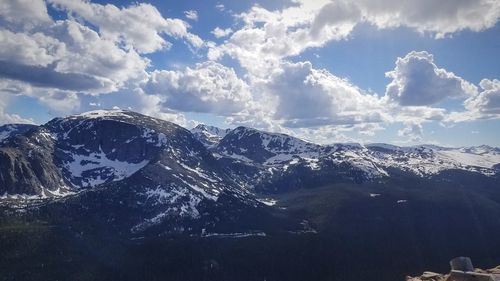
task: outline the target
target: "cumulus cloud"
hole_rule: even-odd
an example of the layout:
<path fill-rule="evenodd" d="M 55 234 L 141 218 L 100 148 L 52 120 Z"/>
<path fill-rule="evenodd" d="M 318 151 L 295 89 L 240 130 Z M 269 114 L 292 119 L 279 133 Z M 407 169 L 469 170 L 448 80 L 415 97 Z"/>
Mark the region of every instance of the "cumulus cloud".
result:
<path fill-rule="evenodd" d="M 479 84 L 482 90 L 479 94 L 466 100 L 464 104 L 467 109 L 471 111 L 478 112 L 487 116 L 500 116 L 500 80 L 494 79 L 495 80 L 483 79 Z"/>
<path fill-rule="evenodd" d="M 459 111 L 453 112 L 447 117 L 445 121 L 452 122 L 456 122 L 471 121 L 481 119 L 495 119 L 500 118 L 500 80 L 496 79 L 491 80 L 489 79 L 483 79 L 479 84 L 481 91 L 464 101 L 464 111 Z"/>
<path fill-rule="evenodd" d="M 101 91 L 112 86 L 110 82 L 87 74 L 71 73 L 58 72 L 52 67 L 43 67 L 18 64 L 11 62 L 0 61 L 0 76 L 10 79 L 28 83 L 33 86 L 38 87 L 43 87 L 76 91 L 92 91 L 94 90 Z"/>
<path fill-rule="evenodd" d="M 357 1 L 364 11 L 366 21 L 370 23 L 374 24 L 380 28 L 390 28 L 402 26 L 406 26 L 420 32 L 428 32 L 433 34 L 438 38 L 463 30 L 480 31 L 494 26 L 500 17 L 500 2 L 488 0 L 476 0 L 464 1 L 446 0 L 436 1 L 430 0 L 410 1 L 388 0 L 381 1 L 361 0 Z"/>
<path fill-rule="evenodd" d="M 61 42 L 55 38 L 46 35 L 40 32 L 36 32 L 31 34 L 22 32 L 14 32 L 4 29 L 0 29 L 0 61 L 11 61 L 20 64 L 38 66 L 46 66 L 53 63 L 64 55 L 63 54 L 66 50 L 66 46 Z"/>
<path fill-rule="evenodd" d="M 113 42 L 102 38 L 93 30 L 76 22 L 68 20 L 54 22 L 33 34 L 27 32 L 23 33 L 6 30 L 0 30 L 0 37 L 5 40 L 0 40 L 0 77 L 27 83 L 33 86 L 85 92 L 93 94 L 107 93 L 118 89 L 131 79 L 139 79 L 145 75 L 145 69 L 150 61 L 141 57 L 133 50 L 123 50 Z"/>
<path fill-rule="evenodd" d="M 22 117 L 17 114 L 10 113 L 6 112 L 6 108 L 8 105 L 10 99 L 10 95 L 4 92 L 0 91 L 0 124 L 22 123 L 32 124 L 34 123 L 32 119 L 27 119 Z M 3 86 L 1 82 L 0 81 L 0 86 Z"/>
<path fill-rule="evenodd" d="M 211 32 L 216 38 L 220 38 L 225 37 L 231 34 L 234 31 L 230 28 L 222 29 L 218 27 L 217 27 L 212 31 Z"/>
<path fill-rule="evenodd" d="M 348 81 L 335 76 L 325 70 L 318 70 L 313 68 L 310 62 L 290 63 L 286 61 L 270 78 L 265 87 L 270 95 L 276 99 L 276 105 L 273 118 L 284 121 L 284 127 L 306 127 L 336 124 L 349 124 L 379 122 L 383 120 L 379 99 L 362 91 Z"/>
<path fill-rule="evenodd" d="M 85 1 L 67 1 L 63 0 L 41 1 L 7 0 L 0 3 L 0 75 L 1 93 L 5 95 L 23 95 L 35 98 L 42 104 L 58 114 L 71 113 L 81 109 L 80 101 L 84 95 L 99 95 L 119 91 L 136 84 L 148 78 L 146 69 L 150 64 L 150 60 L 141 55 L 169 47 L 171 43 L 167 42 L 163 37 L 168 36 L 185 40 L 192 46 L 197 48 L 203 46 L 204 42 L 198 36 L 188 32 L 189 24 L 179 19 L 164 18 L 153 5 L 136 3 L 124 8 L 119 8 L 111 4 L 105 5 L 96 4 Z M 67 19 L 54 20 L 47 14 L 47 4 L 68 13 Z"/>
<path fill-rule="evenodd" d="M 423 136 L 423 129 L 421 123 L 417 123 L 411 122 L 410 123 L 406 123 L 404 128 L 399 130 L 398 131 L 398 136 L 407 138 L 409 142 L 410 141 L 413 142 L 422 140 Z"/>
<path fill-rule="evenodd" d="M 196 10 L 187 10 L 189 11 L 185 11 L 184 14 L 186 18 L 191 20 L 196 21 L 198 20 L 198 14 Z"/>
<path fill-rule="evenodd" d="M 64 115 L 70 113 L 75 113 L 81 110 L 81 100 L 79 96 L 74 92 L 54 90 L 45 91 L 40 94 L 40 90 L 36 90 L 32 93 L 38 97 L 40 103 L 45 105 L 49 108 L 49 112 L 57 116 Z"/>
<path fill-rule="evenodd" d="M 346 1 L 332 1 L 321 8 L 312 21 L 310 30 L 312 37 L 322 40 L 339 39 L 348 35 L 352 30 L 356 24 L 356 23 L 360 21 L 362 16 L 360 8 L 355 3 Z"/>
<path fill-rule="evenodd" d="M 224 44 L 210 48 L 208 58 L 216 60 L 226 54 L 238 60 L 242 66 L 252 73 L 268 73 L 260 70 L 266 67 L 271 70 L 275 65 L 275 61 L 299 54 L 309 48 L 324 46 L 329 41 L 347 39 L 358 24 L 365 23 L 374 25 L 381 29 L 399 27 L 403 26 L 423 33 L 427 32 L 437 37 L 442 37 L 464 30 L 480 31 L 494 26 L 500 17 L 500 1 L 480 0 L 463 1 L 447 0 L 437 2 L 432 0 L 414 1 L 386 0 L 382 1 L 361 0 L 349 1 L 344 0 L 328 1 L 314 1 L 298 0 L 288 7 L 279 10 L 271 11 L 257 5 L 236 16 L 244 24 L 242 28 L 235 31 L 229 39 Z"/>
<path fill-rule="evenodd" d="M 21 27 L 26 29 L 30 29 L 40 24 L 46 23 L 51 21 L 47 11 L 47 8 L 43 0 L 4 0 L 0 2 L 0 26 Z"/>
<path fill-rule="evenodd" d="M 413 51 L 402 58 L 398 58 L 396 62 L 396 66 L 394 70 L 386 73 L 386 76 L 393 79 L 388 85 L 386 89 L 386 98 L 403 106 L 420 106 L 436 104 L 448 98 L 467 97 L 472 95 L 478 90 L 475 86 L 454 74 L 436 66 L 432 55 L 427 52 L 417 52 Z"/>
<path fill-rule="evenodd" d="M 223 43 L 205 42 L 197 35 L 190 32 L 190 25 L 184 20 L 164 17 L 152 4 L 134 3 L 121 7 L 110 4 L 103 5 L 83 0 L 4 0 L 0 7 L 0 120 L 23 120 L 7 111 L 9 97 L 23 95 L 35 98 L 53 112 L 71 113 L 99 107 L 108 108 L 116 106 L 130 109 L 185 125 L 191 124 L 181 112 L 199 112 L 225 116 L 227 122 L 293 134 L 324 142 L 356 140 L 346 137 L 344 133 L 354 131 L 366 137 L 372 136 L 387 124 L 400 123 L 404 125 L 397 135 L 416 141 L 422 139 L 424 122 L 453 122 L 500 117 L 499 81 L 485 79 L 479 84 L 480 89 L 451 72 L 437 66 L 432 55 L 426 52 L 412 52 L 397 60 L 394 70 L 386 74 L 392 80 L 381 97 L 361 89 L 346 79 L 335 75 L 326 70 L 314 68 L 310 62 L 298 58 L 306 49 L 321 47 L 333 40 L 348 40 L 358 24 L 371 24 L 381 29 L 404 27 L 436 37 L 448 36 L 462 30 L 480 31 L 495 26 L 500 14 L 500 2 L 488 0 L 399 1 L 343 0 L 293 1 L 283 9 L 269 10 L 257 5 L 233 17 L 239 22 L 226 29 L 216 27 L 211 33 Z M 185 41 L 190 49 L 206 47 L 209 61 L 173 70 L 149 70 L 150 62 L 146 54 L 170 48 L 174 40 Z M 438 106 L 448 99 L 464 99 L 464 111 L 451 113 Z M 67 14 L 65 19 L 55 21 L 48 15 L 46 4 Z M 234 69 L 216 62 L 226 55 L 236 60 L 241 67 Z M 185 12 L 186 19 L 196 21 L 199 15 L 194 10 Z M 225 7 L 219 3 L 216 8 L 222 11 Z"/>
<path fill-rule="evenodd" d="M 164 70 L 151 72 L 151 77 L 143 87 L 144 91 L 149 94 L 161 96 L 163 100 L 162 105 L 166 108 L 182 111 L 191 112 L 204 112 L 225 115 L 229 115 L 243 110 L 247 107 L 251 97 L 247 84 L 237 76 L 233 69 L 214 62 L 210 62 L 199 63 L 193 68 L 188 67 L 182 70 L 176 71 L 170 71 Z"/>
<path fill-rule="evenodd" d="M 318 129 L 334 127 L 355 130 L 369 136 L 381 128 L 383 123 L 402 123 L 406 126 L 398 132 L 400 136 L 416 141 L 423 138 L 423 122 L 444 122 L 450 118 L 449 111 L 437 106 L 448 99 L 469 100 L 470 107 L 474 103 L 471 97 L 477 97 L 477 87 L 454 73 L 437 66 L 432 55 L 426 52 L 412 52 L 397 60 L 395 69 L 386 74 L 392 80 L 387 87 L 384 97 L 380 97 L 364 92 L 348 81 L 323 70 L 314 69 L 308 62 L 291 63 L 289 58 L 299 55 L 309 48 L 321 47 L 331 41 L 348 39 L 358 24 L 370 24 L 382 29 L 404 27 L 439 38 L 464 30 L 479 31 L 493 27 L 500 17 L 500 2 L 487 0 L 455 1 L 405 1 L 387 0 L 375 2 L 368 0 L 344 1 L 299 1 L 285 8 L 272 11 L 257 5 L 235 16 L 242 22 L 242 27 L 236 30 L 220 45 L 208 44 L 208 59 L 216 61 L 226 55 L 237 60 L 246 72 L 245 76 L 255 99 L 265 105 L 260 112 L 250 110 L 228 118 L 229 122 L 255 125 L 280 130 L 291 128 L 311 129 L 323 135 L 327 131 Z"/>
<path fill-rule="evenodd" d="M 164 18 L 156 8 L 150 4 L 142 3 L 136 3 L 124 8 L 119 8 L 110 4 L 106 5 L 102 5 L 80 0 L 50 0 L 49 2 L 57 8 L 65 10 L 77 19 L 80 18 L 93 24 L 98 27 L 100 35 L 104 38 L 124 43 L 127 46 L 135 49 L 140 53 L 149 53 L 157 51 L 171 45 L 161 36 L 164 34 L 177 38 L 184 38 L 197 47 L 199 47 L 201 39 L 197 36 L 188 32 L 189 25 L 185 22 L 179 19 Z"/>
<path fill-rule="evenodd" d="M 242 28 L 234 32 L 224 44 L 209 48 L 209 58 L 216 60 L 226 54 L 238 60 L 243 67 L 253 75 L 265 76 L 284 58 L 300 54 L 304 50 L 311 47 L 320 47 L 330 40 L 335 39 L 342 39 L 349 35 L 357 19 L 349 20 L 350 15 L 356 16 L 354 12 L 338 20 L 331 21 L 326 15 L 328 11 L 321 13 L 316 22 L 314 21 L 318 8 L 315 3 L 300 3 L 302 4 L 279 11 L 272 12 L 259 6 L 254 6 L 249 10 L 236 16 L 245 24 Z M 351 8 L 350 4 L 340 5 L 345 9 L 338 12 L 339 15 Z"/>
<path fill-rule="evenodd" d="M 385 109 L 389 116 L 390 122 L 419 123 L 426 121 L 437 121 L 439 122 L 445 120 L 447 116 L 447 110 L 443 108 L 432 107 L 424 106 L 411 106 L 403 107 L 396 105 L 392 105 L 388 104 Z"/>

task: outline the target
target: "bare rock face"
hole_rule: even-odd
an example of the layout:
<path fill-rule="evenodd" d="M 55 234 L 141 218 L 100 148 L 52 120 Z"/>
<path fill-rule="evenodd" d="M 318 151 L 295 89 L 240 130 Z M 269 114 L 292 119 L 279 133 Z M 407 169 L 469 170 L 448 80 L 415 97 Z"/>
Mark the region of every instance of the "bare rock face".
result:
<path fill-rule="evenodd" d="M 61 172 L 56 165 L 54 154 L 55 141 L 51 133 L 44 128 L 39 128 L 24 135 L 20 135 L 8 138 L 4 141 L 4 145 L 0 149 L 0 180 L 0 195 L 5 194 L 15 194 L 21 196 L 32 196 L 47 197 L 59 192 L 69 189 L 67 180 L 63 177 Z"/>

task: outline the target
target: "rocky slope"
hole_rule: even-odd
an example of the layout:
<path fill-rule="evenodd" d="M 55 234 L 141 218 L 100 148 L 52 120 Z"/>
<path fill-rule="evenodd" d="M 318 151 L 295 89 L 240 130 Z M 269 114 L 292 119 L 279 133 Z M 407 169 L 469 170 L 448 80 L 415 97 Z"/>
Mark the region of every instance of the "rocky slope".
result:
<path fill-rule="evenodd" d="M 241 208 L 255 208 L 259 203 L 236 185 L 222 170 L 219 164 L 212 155 L 188 130 L 169 122 L 126 111 L 95 111 L 79 115 L 55 119 L 23 135 L 17 135 L 6 140 L 0 148 L 0 193 L 4 202 L 16 203 L 20 200 L 39 200 L 70 196 L 62 202 L 69 204 L 75 202 L 75 209 L 69 213 L 73 215 L 83 213 L 89 209 L 96 213 L 95 206 L 104 204 L 94 200 L 108 201 L 109 205 L 101 208 L 98 212 L 111 212 L 112 214 L 121 209 L 135 219 L 120 223 L 134 232 L 140 232 L 169 220 L 177 221 L 187 219 L 202 222 L 201 218 L 206 210 L 225 206 L 225 213 L 234 214 Z M 121 208 L 119 202 L 130 201 L 125 208 Z M 213 222 L 216 212 L 209 212 Z M 56 201 L 51 207 L 61 203 Z"/>
<path fill-rule="evenodd" d="M 262 228 L 283 223 L 286 229 L 294 228 L 286 221 L 261 220 L 267 226 L 251 224 L 251 216 L 258 214 L 270 214 L 265 205 L 273 205 L 275 201 L 266 199 L 270 195 L 340 183 L 379 183 L 400 178 L 406 181 L 418 179 L 455 181 L 479 176 L 489 183 L 498 180 L 499 149 L 486 146 L 454 149 L 432 146 L 400 147 L 383 144 L 360 145 L 350 144 L 318 145 L 286 135 L 270 133 L 244 127 L 224 130 L 202 124 L 190 131 L 169 122 L 124 110 L 100 110 L 52 120 L 42 126 L 17 126 L 5 127 L 6 137 L 0 145 L 0 201 L 3 205 L 42 204 L 58 197 L 65 199 L 48 205 L 52 207 L 71 203 L 76 210 L 69 212 L 68 220 L 77 213 L 86 214 L 87 210 L 115 220 L 117 210 L 129 216 L 120 216 L 124 221 L 120 224 L 132 232 L 141 232 L 164 224 L 172 226 L 172 222 L 182 231 L 201 233 L 211 229 L 215 231 L 217 223 L 224 217 L 240 226 L 227 231 L 245 230 L 253 233 Z M 94 206 L 107 202 L 97 213 Z"/>

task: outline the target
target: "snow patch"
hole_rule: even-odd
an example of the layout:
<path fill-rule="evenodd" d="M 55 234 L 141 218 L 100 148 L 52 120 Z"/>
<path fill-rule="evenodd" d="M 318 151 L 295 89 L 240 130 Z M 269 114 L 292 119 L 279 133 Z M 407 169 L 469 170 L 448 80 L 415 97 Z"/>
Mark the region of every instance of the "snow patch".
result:
<path fill-rule="evenodd" d="M 257 237 L 263 237 L 267 236 L 265 232 L 259 232 L 261 231 L 255 232 L 245 232 L 225 233 L 207 233 L 203 231 L 201 237 L 208 238 L 238 238 Z"/>
<path fill-rule="evenodd" d="M 128 111 L 123 110 L 119 109 L 113 109 L 111 110 L 97 110 L 86 112 L 77 115 L 69 116 L 72 117 L 84 117 L 88 119 L 92 119 L 106 117 L 120 117 L 131 118 L 133 117 L 127 114 Z"/>
<path fill-rule="evenodd" d="M 256 200 L 268 206 L 274 206 L 277 202 L 277 200 L 269 198 L 260 198 Z"/>
<path fill-rule="evenodd" d="M 93 187 L 109 181 L 118 181 L 130 176 L 148 164 L 148 159 L 137 163 L 131 163 L 123 161 L 109 159 L 99 146 L 99 153 L 93 153 L 86 155 L 75 154 L 71 155 L 72 161 L 64 163 L 64 167 L 71 175 L 72 179 L 81 178 L 81 187 Z M 84 173 L 94 171 L 98 171 L 98 174 L 92 173 L 89 175 L 83 176 Z M 106 176 L 103 178 L 103 174 Z"/>

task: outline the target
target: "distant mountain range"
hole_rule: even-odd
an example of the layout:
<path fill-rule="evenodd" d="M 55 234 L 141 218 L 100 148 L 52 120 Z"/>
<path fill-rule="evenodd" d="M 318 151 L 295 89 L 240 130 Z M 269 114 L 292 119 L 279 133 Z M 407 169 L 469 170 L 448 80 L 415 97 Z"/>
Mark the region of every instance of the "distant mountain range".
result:
<path fill-rule="evenodd" d="M 281 192 L 280 186 L 286 182 L 287 188 L 303 188 L 308 182 L 290 183 L 289 179 L 313 177 L 316 181 L 327 183 L 334 181 L 358 182 L 375 181 L 396 175 L 405 174 L 410 177 L 435 177 L 446 171 L 461 170 L 495 177 L 500 169 L 500 149 L 484 145 L 475 147 L 449 148 L 430 145 L 403 147 L 386 144 L 342 144 L 320 145 L 304 141 L 285 134 L 270 133 L 250 128 L 221 129 L 213 126 L 199 125 L 189 131 L 175 124 L 128 111 L 112 110 L 90 112 L 65 118 L 57 118 L 41 126 L 13 124 L 0 127 L 1 144 L 0 151 L 0 193 L 3 199 L 34 199 L 63 196 L 105 184 L 124 180 L 158 166 L 164 168 L 154 173 L 161 175 L 173 174 L 171 181 L 182 187 L 210 198 L 225 190 L 235 189 L 242 193 L 258 191 L 265 192 Z M 175 174 L 170 166 L 178 167 L 182 172 Z"/>
<path fill-rule="evenodd" d="M 125 110 L 100 110 L 52 120 L 42 125 L 5 125 L 0 128 L 0 228 L 29 224 L 45 229 L 46 224 L 59 229 L 56 233 L 65 237 L 78 237 L 84 233 L 129 239 L 182 236 L 203 238 L 292 237 L 308 237 L 312 235 L 331 246 L 341 257 L 351 251 L 359 253 L 368 249 L 375 253 L 383 248 L 402 260 L 400 273 L 436 264 L 429 256 L 433 247 L 443 248 L 439 263 L 465 251 L 477 260 L 500 260 L 499 252 L 479 251 L 477 247 L 500 247 L 500 148 L 486 146 L 450 148 L 427 145 L 404 147 L 385 144 L 342 144 L 318 145 L 284 134 L 270 133 L 246 127 L 225 130 L 204 124 L 188 130 L 173 123 Z M 429 260 L 420 267 L 414 267 L 416 256 L 404 257 L 405 250 Z M 311 258 L 319 266 L 324 255 Z"/>

